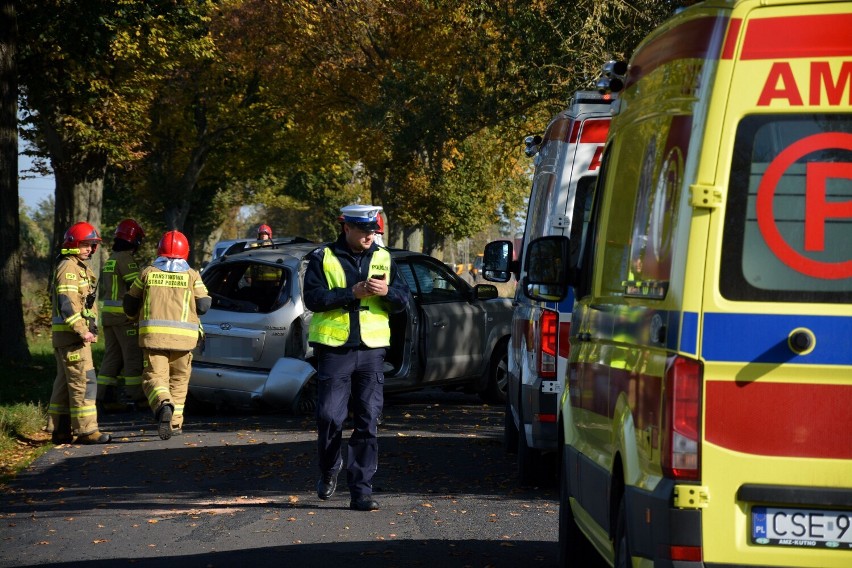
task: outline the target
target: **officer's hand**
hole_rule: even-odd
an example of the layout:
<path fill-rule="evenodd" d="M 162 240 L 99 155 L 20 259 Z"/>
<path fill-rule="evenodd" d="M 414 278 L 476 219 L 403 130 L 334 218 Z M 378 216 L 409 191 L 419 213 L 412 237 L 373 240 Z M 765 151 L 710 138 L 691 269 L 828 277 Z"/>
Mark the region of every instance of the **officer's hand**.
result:
<path fill-rule="evenodd" d="M 95 343 L 97 340 L 97 336 L 90 331 L 87 331 L 83 337 L 84 342 L 87 343 Z"/>
<path fill-rule="evenodd" d="M 363 281 L 356 283 L 353 287 L 353 293 L 356 299 L 361 299 L 372 295 L 368 287 L 367 281 Z"/>
<path fill-rule="evenodd" d="M 371 295 L 385 296 L 388 292 L 388 288 L 386 280 L 372 277 L 366 281 L 366 286 Z"/>

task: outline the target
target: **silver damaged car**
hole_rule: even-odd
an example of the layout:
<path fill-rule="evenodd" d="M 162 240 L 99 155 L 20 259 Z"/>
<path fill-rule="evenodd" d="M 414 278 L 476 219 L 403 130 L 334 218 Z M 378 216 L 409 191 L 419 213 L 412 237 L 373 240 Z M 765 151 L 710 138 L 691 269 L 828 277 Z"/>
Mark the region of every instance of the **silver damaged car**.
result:
<path fill-rule="evenodd" d="M 311 313 L 303 306 L 301 286 L 305 255 L 320 245 L 277 238 L 271 246 L 228 252 L 208 265 L 202 275 L 214 304 L 202 318 L 205 339 L 194 352 L 190 389 L 191 401 L 219 407 L 262 408 L 289 411 L 308 411 L 315 406 L 313 352 L 306 339 Z M 483 399 L 498 403 L 505 401 L 507 350 L 513 309 L 509 298 L 499 298 L 496 287 L 490 284 L 470 285 L 443 264 L 429 255 L 391 248 L 392 255 L 412 293 L 409 311 L 391 316 L 392 339 L 385 363 L 385 393 L 394 393 L 435 386 L 479 393 Z"/>

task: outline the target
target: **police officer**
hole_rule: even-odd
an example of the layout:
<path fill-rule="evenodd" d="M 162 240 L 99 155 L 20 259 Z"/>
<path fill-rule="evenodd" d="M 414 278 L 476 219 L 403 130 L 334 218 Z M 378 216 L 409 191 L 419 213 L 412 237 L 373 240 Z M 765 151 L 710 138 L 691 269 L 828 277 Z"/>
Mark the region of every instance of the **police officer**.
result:
<path fill-rule="evenodd" d="M 146 233 L 134 219 L 125 219 L 119 223 L 115 231 L 111 256 L 102 267 L 100 290 L 103 296 L 102 321 L 105 340 L 105 351 L 97 377 L 98 387 L 98 404 L 107 410 L 123 408 L 122 402 L 141 405 L 145 399 L 142 390 L 142 352 L 139 346 L 136 322 L 127 317 L 123 309 L 123 297 L 139 274 L 139 265 L 135 255 Z M 122 401 L 118 392 L 122 386 L 126 400 Z"/>
<path fill-rule="evenodd" d="M 158 245 L 158 256 L 152 265 L 143 269 L 124 298 L 124 311 L 131 317 L 139 316 L 139 341 L 143 354 L 143 390 L 158 422 L 158 435 L 163 441 L 182 433 L 183 413 L 190 378 L 192 351 L 198 343 L 201 331 L 199 315 L 206 313 L 212 301 L 198 272 L 188 265 L 189 246 L 186 237 L 178 231 L 169 231 L 164 234 Z"/>
<path fill-rule="evenodd" d="M 52 442 L 56 444 L 76 442 L 83 444 L 101 444 L 111 442 L 111 435 L 99 432 L 96 407 L 97 387 L 96 376 L 92 357 L 91 344 L 97 341 L 97 306 L 95 300 L 96 279 L 94 273 L 86 263 L 94 254 L 101 239 L 95 227 L 86 222 L 77 222 L 66 231 L 52 285 L 52 339 L 57 367 L 57 374 L 53 387 L 48 410 L 52 432 Z"/>
<path fill-rule="evenodd" d="M 372 480 L 378 464 L 377 426 L 383 403 L 383 367 L 386 349 L 390 344 L 389 313 L 404 311 L 408 303 L 409 289 L 399 274 L 388 250 L 375 244 L 374 238 L 379 226 L 377 219 L 380 207 L 353 205 L 342 208 L 342 232 L 336 242 L 320 247 L 309 254 L 303 289 L 305 305 L 313 313 L 309 329 L 309 342 L 313 345 L 317 361 L 318 404 L 317 408 L 319 480 L 317 484 L 317 496 L 324 501 L 335 493 L 338 475 L 343 465 L 341 450 L 343 421 L 347 418 L 350 395 L 353 403 L 354 425 L 348 444 L 346 466 L 351 510 L 374 511 L 380 506 L 372 497 Z"/>

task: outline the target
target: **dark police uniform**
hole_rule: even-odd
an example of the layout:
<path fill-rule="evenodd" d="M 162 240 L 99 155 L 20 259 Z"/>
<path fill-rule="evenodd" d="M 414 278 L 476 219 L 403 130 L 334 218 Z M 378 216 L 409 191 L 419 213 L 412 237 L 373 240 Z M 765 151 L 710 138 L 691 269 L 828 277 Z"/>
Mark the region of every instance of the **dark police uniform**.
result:
<path fill-rule="evenodd" d="M 388 273 L 388 292 L 386 296 L 373 298 L 370 302 L 356 299 L 352 290 L 355 284 L 368 278 L 371 273 L 371 260 L 378 251 L 390 258 L 389 254 L 374 243 L 363 254 L 354 254 L 347 245 L 345 236 L 341 234 L 337 241 L 310 253 L 304 280 L 303 294 L 306 307 L 317 315 L 338 310 L 348 313 L 348 337 L 339 341 L 311 340 L 317 359 L 318 404 L 317 411 L 319 468 L 322 475 L 335 475 L 342 467 L 341 447 L 343 423 L 348 414 L 348 403 L 351 395 L 354 405 L 354 428 L 348 444 L 347 461 L 347 483 L 353 499 L 372 494 L 372 480 L 378 461 L 377 425 L 383 404 L 383 369 L 386 347 L 370 347 L 366 343 L 376 343 L 361 336 L 362 311 L 379 301 L 385 313 L 397 313 L 406 310 L 410 293 L 407 285 L 392 261 Z M 338 260 L 345 276 L 345 287 L 333 286 L 323 266 L 329 250 Z M 336 347 L 325 343 L 340 343 Z"/>

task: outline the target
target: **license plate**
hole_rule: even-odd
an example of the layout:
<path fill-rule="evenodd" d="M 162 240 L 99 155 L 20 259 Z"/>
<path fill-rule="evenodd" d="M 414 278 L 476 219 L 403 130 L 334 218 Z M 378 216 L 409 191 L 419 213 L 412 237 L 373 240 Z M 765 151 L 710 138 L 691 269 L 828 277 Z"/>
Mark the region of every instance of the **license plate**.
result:
<path fill-rule="evenodd" d="M 761 507 L 753 507 L 751 514 L 751 535 L 753 544 L 814 548 L 852 549 L 852 512 L 810 509 Z"/>

